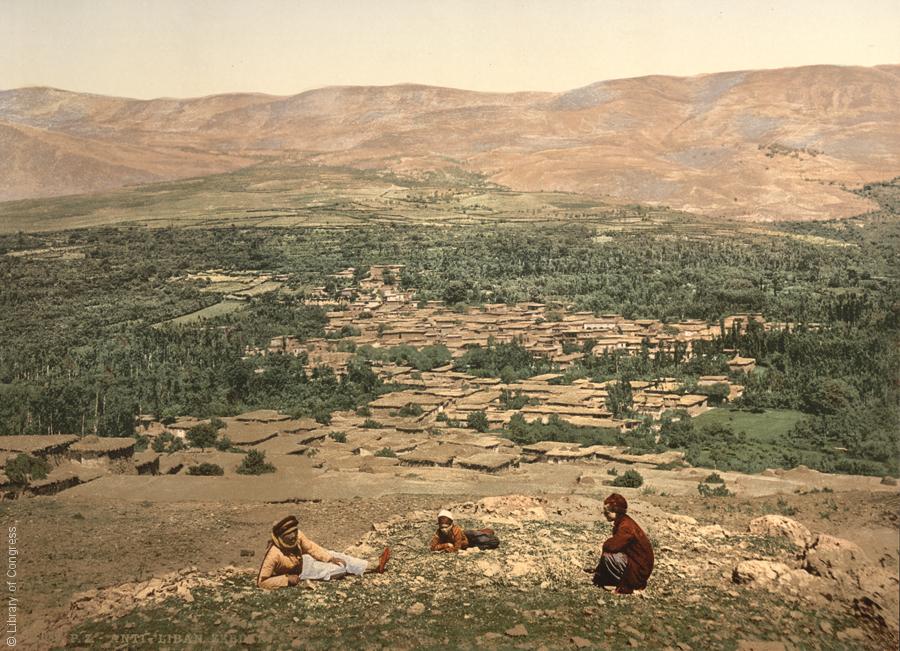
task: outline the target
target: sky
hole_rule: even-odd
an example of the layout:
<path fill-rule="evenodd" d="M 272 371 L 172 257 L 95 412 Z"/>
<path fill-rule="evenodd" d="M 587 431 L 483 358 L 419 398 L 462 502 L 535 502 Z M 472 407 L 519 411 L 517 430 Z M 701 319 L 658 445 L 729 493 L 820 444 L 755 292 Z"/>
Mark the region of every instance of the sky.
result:
<path fill-rule="evenodd" d="M 865 65 L 900 63 L 900 0 L 721 0 L 369 0 L 0 0 L 0 89 L 39 86 L 134 98 L 191 97 L 233 92 L 257 92 L 286 95 L 324 86 L 417 83 L 485 91 L 563 91 L 603 80 L 657 74 L 684 76 L 713 72 L 820 64 Z"/>

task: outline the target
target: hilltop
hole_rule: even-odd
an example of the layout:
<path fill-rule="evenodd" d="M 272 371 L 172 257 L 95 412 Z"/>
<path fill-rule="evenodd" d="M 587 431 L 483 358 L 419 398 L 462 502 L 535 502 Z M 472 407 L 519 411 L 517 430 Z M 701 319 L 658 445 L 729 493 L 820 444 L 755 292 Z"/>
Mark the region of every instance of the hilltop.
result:
<path fill-rule="evenodd" d="M 493 648 L 694 649 L 786 650 L 813 647 L 827 649 L 888 649 L 897 643 L 896 521 L 880 521 L 897 508 L 897 495 L 848 493 L 790 495 L 780 500 L 663 498 L 626 491 L 631 512 L 646 529 L 656 549 L 657 565 L 646 592 L 620 598 L 593 587 L 584 572 L 610 528 L 598 514 L 606 486 L 565 494 L 502 494 L 491 497 L 416 495 L 330 500 L 319 503 L 149 503 L 77 500 L 60 503 L 45 498 L 16 504 L 15 513 L 35 536 L 52 530 L 65 537 L 47 536 L 45 550 L 55 561 L 35 569 L 47 593 L 31 606 L 49 626 L 42 630 L 29 623 L 28 636 L 44 645 L 201 648 L 210 644 L 225 648 L 333 648 L 337 642 L 349 648 Z M 305 531 L 323 543 L 364 557 L 388 543 L 395 551 L 387 574 L 264 593 L 254 587 L 255 572 L 265 543 L 268 522 L 286 512 L 297 512 Z M 491 526 L 501 537 L 500 549 L 447 556 L 430 554 L 426 547 L 436 509 L 448 505 L 465 527 Z M 854 527 L 844 510 L 865 516 L 871 525 Z M 79 558 L 90 548 L 92 557 L 116 562 L 87 564 Z M 773 513 L 774 508 L 797 513 L 792 519 Z M 115 545 L 125 539 L 142 541 L 140 545 Z"/>
<path fill-rule="evenodd" d="M 654 76 L 601 82 L 562 93 L 485 93 L 414 85 L 324 88 L 286 97 L 255 94 L 233 94 L 191 99 L 133 100 L 34 87 L 0 92 L 0 174 L 5 180 L 0 201 L 103 191 L 130 185 L 229 172 L 263 161 L 351 167 L 414 176 L 436 171 L 464 173 L 519 191 L 576 192 L 600 201 L 638 201 L 712 216 L 766 221 L 847 217 L 875 207 L 846 189 L 900 175 L 900 65 L 867 68 L 826 66 L 719 73 L 686 78 Z"/>

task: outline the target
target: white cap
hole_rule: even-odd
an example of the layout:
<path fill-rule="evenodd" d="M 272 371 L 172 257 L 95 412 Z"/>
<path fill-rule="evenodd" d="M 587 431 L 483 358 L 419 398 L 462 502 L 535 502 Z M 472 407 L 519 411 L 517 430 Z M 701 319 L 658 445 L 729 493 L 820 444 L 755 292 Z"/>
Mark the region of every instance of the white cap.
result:
<path fill-rule="evenodd" d="M 445 517 L 451 520 L 451 521 L 454 519 L 452 514 L 449 510 L 443 509 L 445 510 L 441 510 L 438 514 L 438 518 Z"/>

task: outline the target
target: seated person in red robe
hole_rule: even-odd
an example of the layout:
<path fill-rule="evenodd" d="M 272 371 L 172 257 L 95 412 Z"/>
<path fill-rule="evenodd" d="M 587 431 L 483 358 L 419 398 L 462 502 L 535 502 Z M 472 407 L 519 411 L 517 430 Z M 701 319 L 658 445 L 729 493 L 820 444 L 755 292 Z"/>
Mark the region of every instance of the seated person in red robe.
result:
<path fill-rule="evenodd" d="M 608 521 L 613 522 L 612 536 L 602 544 L 602 554 L 594 573 L 593 583 L 599 587 L 614 587 L 617 594 L 629 594 L 636 590 L 643 590 L 653 569 L 654 557 L 652 547 L 645 533 L 637 523 L 627 515 L 627 501 L 621 494 L 613 493 L 604 500 L 604 515 Z"/>

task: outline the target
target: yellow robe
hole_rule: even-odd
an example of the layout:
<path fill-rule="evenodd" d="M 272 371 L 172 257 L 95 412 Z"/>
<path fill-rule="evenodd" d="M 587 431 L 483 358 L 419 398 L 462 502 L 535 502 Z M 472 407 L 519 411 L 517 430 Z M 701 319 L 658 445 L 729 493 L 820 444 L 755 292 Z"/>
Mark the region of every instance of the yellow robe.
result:
<path fill-rule="evenodd" d="M 302 555 L 307 554 L 318 561 L 329 562 L 332 557 L 330 552 L 305 536 L 302 532 L 298 532 L 297 546 L 294 550 L 284 551 L 277 546 L 270 543 L 260 568 L 257 580 L 258 587 L 265 589 L 274 589 L 289 586 L 289 576 L 293 574 L 299 576 L 302 570 Z"/>

